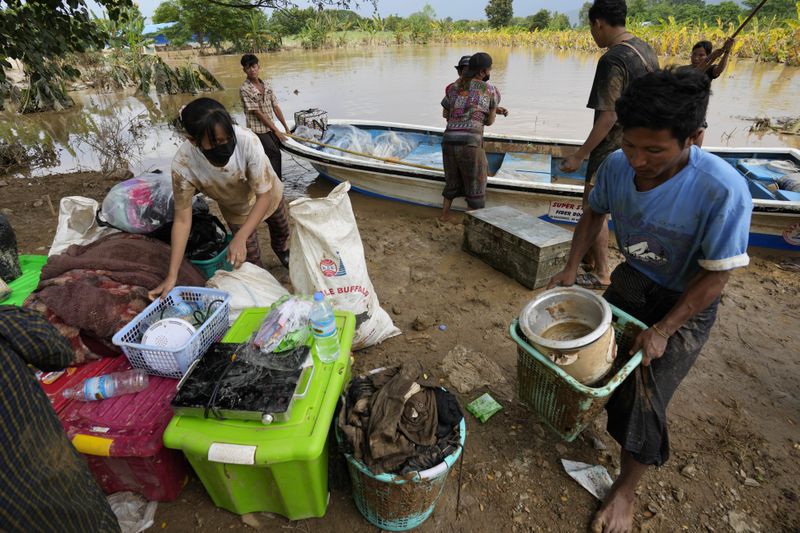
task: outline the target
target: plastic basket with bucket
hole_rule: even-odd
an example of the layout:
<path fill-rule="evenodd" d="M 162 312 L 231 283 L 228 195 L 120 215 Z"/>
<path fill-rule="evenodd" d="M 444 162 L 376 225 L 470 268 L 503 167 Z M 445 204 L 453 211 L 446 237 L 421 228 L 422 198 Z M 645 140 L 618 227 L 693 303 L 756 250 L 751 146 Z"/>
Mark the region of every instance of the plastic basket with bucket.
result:
<path fill-rule="evenodd" d="M 460 456 L 465 442 L 466 428 L 464 418 L 459 425 L 459 446 L 439 464 L 427 470 L 416 473 L 413 477 L 404 477 L 393 474 L 373 474 L 366 465 L 349 454 L 345 454 L 352 483 L 353 493 L 356 506 L 363 516 L 372 524 L 384 530 L 393 531 L 404 531 L 417 527 L 430 517 L 443 490 L 450 471 Z M 341 440 L 341 434 L 337 430 L 337 438 Z"/>
<path fill-rule="evenodd" d="M 628 357 L 628 351 L 639 332 L 647 328 L 643 323 L 587 290 L 569 287 L 544 292 L 526 306 L 519 318 L 512 322 L 509 329 L 512 338 L 518 345 L 517 373 L 519 400 L 537 414 L 541 420 L 567 441 L 572 441 L 602 410 L 612 393 L 641 362 L 642 352 Z"/>

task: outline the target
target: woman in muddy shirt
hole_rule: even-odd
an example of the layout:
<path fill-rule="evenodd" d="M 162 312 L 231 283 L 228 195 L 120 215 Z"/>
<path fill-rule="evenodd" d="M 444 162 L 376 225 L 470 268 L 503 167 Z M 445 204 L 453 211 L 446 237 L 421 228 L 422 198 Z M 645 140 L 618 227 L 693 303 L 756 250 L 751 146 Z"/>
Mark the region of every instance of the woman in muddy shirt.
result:
<path fill-rule="evenodd" d="M 172 177 L 175 208 L 169 273 L 166 279 L 150 293 L 151 298 L 166 296 L 176 283 L 178 270 L 183 259 L 192 223 L 192 197 L 199 192 L 217 201 L 222 215 L 234 235 L 228 249 L 227 259 L 236 269 L 245 261 L 261 266 L 260 251 L 255 230 L 265 218 L 270 230 L 271 246 L 283 264 L 288 266 L 288 251 L 289 229 L 283 197 L 283 185 L 273 170 L 257 136 L 250 131 L 234 125 L 230 116 L 221 103 L 209 98 L 198 98 L 181 110 L 180 121 L 187 133 L 187 140 L 178 150 L 172 162 Z"/>

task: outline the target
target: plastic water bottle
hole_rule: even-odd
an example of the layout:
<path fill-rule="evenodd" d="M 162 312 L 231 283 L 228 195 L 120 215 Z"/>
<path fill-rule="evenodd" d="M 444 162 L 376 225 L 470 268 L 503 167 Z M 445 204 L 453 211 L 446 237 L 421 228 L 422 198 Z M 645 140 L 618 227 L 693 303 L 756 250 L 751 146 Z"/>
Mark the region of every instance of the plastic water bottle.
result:
<path fill-rule="evenodd" d="M 192 316 L 197 307 L 191 303 L 185 301 L 176 294 L 172 295 L 172 305 L 165 307 L 158 318 L 181 318 L 193 323 L 193 318 Z"/>
<path fill-rule="evenodd" d="M 144 370 L 136 369 L 123 372 L 117 372 L 87 379 L 81 384 L 63 391 L 63 397 L 72 400 L 89 401 L 100 400 L 122 395 L 136 393 L 146 389 L 148 385 L 148 375 Z"/>
<path fill-rule="evenodd" d="M 325 300 L 322 292 L 316 292 L 314 295 L 314 302 L 311 309 L 309 317 L 310 322 L 315 341 L 315 349 L 317 356 L 321 362 L 326 363 L 334 362 L 339 357 L 339 348 L 335 317 L 331 304 Z"/>

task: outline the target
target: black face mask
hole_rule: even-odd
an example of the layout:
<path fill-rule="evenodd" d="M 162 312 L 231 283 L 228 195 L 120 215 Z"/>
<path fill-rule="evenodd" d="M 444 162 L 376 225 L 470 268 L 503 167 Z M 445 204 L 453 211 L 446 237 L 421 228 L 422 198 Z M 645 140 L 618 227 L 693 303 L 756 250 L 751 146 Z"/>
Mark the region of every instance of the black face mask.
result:
<path fill-rule="evenodd" d="M 210 163 L 216 166 L 222 167 L 227 164 L 234 152 L 236 145 L 236 140 L 235 135 L 229 139 L 227 143 L 217 145 L 209 149 L 200 148 L 201 151 Z"/>
<path fill-rule="evenodd" d="M 488 74 L 481 80 L 484 82 L 488 82 L 490 79 L 490 75 Z"/>

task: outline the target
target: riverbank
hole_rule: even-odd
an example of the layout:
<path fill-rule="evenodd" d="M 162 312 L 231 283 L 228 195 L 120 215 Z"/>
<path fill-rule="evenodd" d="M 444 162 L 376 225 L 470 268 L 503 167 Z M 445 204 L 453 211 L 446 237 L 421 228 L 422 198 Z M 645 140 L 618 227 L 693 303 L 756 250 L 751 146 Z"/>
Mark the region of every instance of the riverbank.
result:
<path fill-rule="evenodd" d="M 516 383 L 516 349 L 507 332 L 507 325 L 534 293 L 460 250 L 462 226 L 436 224 L 437 210 L 377 200 L 353 193 L 351 197 L 372 280 L 381 303 L 405 334 L 355 354 L 356 372 L 408 360 L 419 360 L 436 376 L 450 382 L 438 365 L 459 344 L 478 353 L 478 361 L 493 361 L 500 369 L 495 384 L 457 395 L 463 405 L 488 390 L 505 408 L 484 425 L 467 415 L 468 437 L 463 465 L 460 513 L 456 509 L 458 477 L 453 474 L 432 518 L 418 530 L 422 532 L 545 531 L 584 531 L 598 503 L 562 471 L 560 458 L 603 464 L 614 474 L 619 449 L 602 429 L 602 421 L 572 444 L 559 441 L 514 399 Z M 647 474 L 642 485 L 635 514 L 640 531 L 796 531 L 800 526 L 797 479 L 800 474 L 799 385 L 800 353 L 798 274 L 779 269 L 779 257 L 754 256 L 749 268 L 736 271 L 723 296 L 718 321 L 701 356 L 674 399 L 670 411 L 671 462 Z M 216 508 L 194 476 L 177 502 L 159 505 L 154 528 L 170 531 L 248 530 L 245 522 L 266 531 L 369 532 L 376 531 L 357 512 L 340 471 L 332 470 L 330 506 L 326 518 L 294 522 L 269 514 L 255 514 L 245 520 Z M 113 182 L 93 172 L 25 180 L 0 188 L 0 209 L 8 209 L 23 253 L 44 253 L 54 234 L 57 216 L 49 208 L 48 195 L 56 209 L 60 196 L 80 194 L 101 200 Z M 310 183 L 315 176 L 285 158 L 287 182 Z M 288 273 L 269 252 L 265 234 L 260 235 L 270 269 L 282 283 L 288 282 Z M 309 196 L 325 196 L 331 185 L 317 180 L 307 190 Z"/>
<path fill-rule="evenodd" d="M 476 31 L 453 31 L 445 25 L 434 24 L 426 32 L 401 31 L 331 31 L 316 35 L 312 41 L 303 34 L 284 37 L 281 46 L 282 50 L 303 49 L 325 49 L 382 46 L 427 45 L 469 45 L 537 48 L 564 51 L 594 52 L 598 50 L 588 28 L 574 28 L 559 30 L 528 31 L 522 28 L 514 27 Z M 693 45 L 702 40 L 709 40 L 718 48 L 735 29 L 732 25 L 679 25 L 675 23 L 666 22 L 652 25 L 631 24 L 627 27 L 632 33 L 650 44 L 659 56 L 669 58 L 671 63 L 688 63 Z M 731 53 L 732 58 L 752 59 L 756 61 L 800 66 L 800 18 L 796 24 L 771 23 L 764 27 L 753 26 L 738 36 Z"/>

